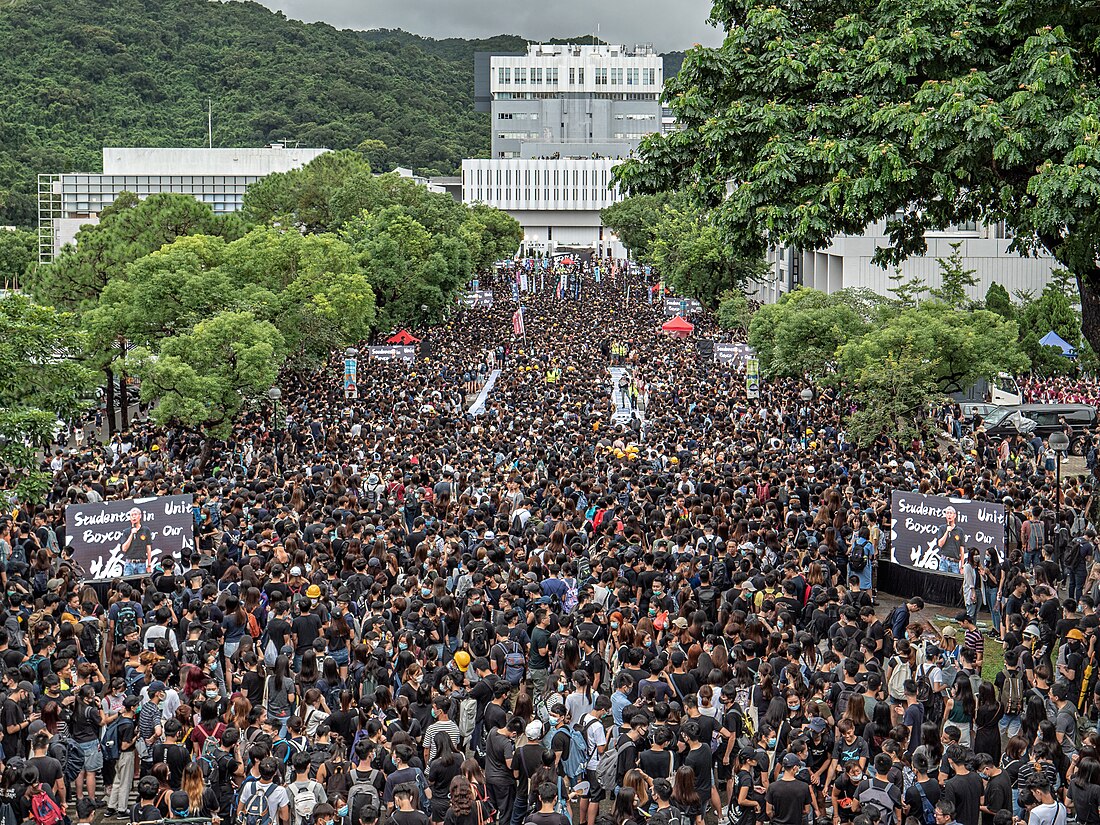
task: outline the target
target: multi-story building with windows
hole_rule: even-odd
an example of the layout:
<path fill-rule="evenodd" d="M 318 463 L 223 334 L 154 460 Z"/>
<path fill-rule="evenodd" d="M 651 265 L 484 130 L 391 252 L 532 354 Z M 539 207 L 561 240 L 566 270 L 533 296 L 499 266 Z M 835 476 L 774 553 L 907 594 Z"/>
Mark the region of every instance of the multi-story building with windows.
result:
<path fill-rule="evenodd" d="M 612 167 L 635 150 L 645 135 L 674 128 L 660 101 L 664 82 L 664 59 L 649 46 L 591 45 L 530 45 L 526 54 L 479 55 L 475 62 L 475 101 L 491 118 L 491 159 L 463 161 L 463 200 L 467 203 L 483 203 L 505 210 L 519 221 L 525 230 L 524 252 L 554 253 L 561 250 L 591 250 L 601 254 L 626 255 L 621 243 L 601 225 L 599 211 L 620 198 L 616 190 L 609 188 Z"/>
<path fill-rule="evenodd" d="M 491 143 L 492 158 L 624 156 L 636 147 L 643 136 L 662 129 L 661 93 L 663 86 L 663 59 L 648 46 L 626 46 L 531 45 L 527 54 L 492 56 L 489 70 L 492 130 Z"/>
<path fill-rule="evenodd" d="M 1057 264 L 1050 256 L 1025 257 L 1008 250 L 1013 238 L 1002 223 L 984 224 L 972 222 L 926 233 L 927 253 L 908 258 L 898 269 L 903 280 L 918 278 L 930 289 L 940 288 L 943 273 L 939 261 L 953 255 L 953 245 L 958 244 L 962 267 L 973 271 L 977 284 L 966 291 L 973 300 L 982 300 L 991 284 L 998 283 L 1012 293 L 1018 290 L 1041 292 Z M 765 302 L 773 302 L 792 289 L 802 286 L 832 293 L 848 288 L 869 289 L 888 296 L 896 271 L 877 266 L 873 261 L 876 249 L 892 245 L 883 220 L 869 225 L 861 235 L 842 234 L 835 237 L 828 246 L 820 250 L 800 250 L 788 248 L 773 251 L 769 256 L 770 276 L 756 287 L 756 297 Z"/>
<path fill-rule="evenodd" d="M 66 243 L 72 243 L 80 226 L 98 223 L 99 215 L 121 192 L 128 191 L 142 197 L 165 192 L 188 194 L 211 206 L 215 214 L 240 211 L 247 186 L 267 175 L 299 168 L 329 150 L 275 145 L 261 148 L 103 148 L 103 173 L 40 174 L 38 183 L 39 219 L 39 258 L 42 263 L 51 261 Z"/>

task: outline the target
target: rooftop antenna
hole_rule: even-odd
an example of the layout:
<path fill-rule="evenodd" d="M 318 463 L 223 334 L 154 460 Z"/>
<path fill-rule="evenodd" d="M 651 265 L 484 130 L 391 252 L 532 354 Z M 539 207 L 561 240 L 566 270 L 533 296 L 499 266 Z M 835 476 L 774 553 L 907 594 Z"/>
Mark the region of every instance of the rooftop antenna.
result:
<path fill-rule="evenodd" d="M 212 148 L 212 101 L 208 97 L 208 148 Z"/>

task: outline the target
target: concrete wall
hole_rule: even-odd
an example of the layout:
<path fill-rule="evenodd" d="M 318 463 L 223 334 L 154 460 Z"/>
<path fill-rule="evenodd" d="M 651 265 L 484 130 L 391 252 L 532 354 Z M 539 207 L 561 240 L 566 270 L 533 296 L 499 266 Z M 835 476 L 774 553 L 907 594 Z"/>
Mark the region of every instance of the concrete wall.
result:
<path fill-rule="evenodd" d="M 299 168 L 329 150 L 314 148 L 131 148 L 108 147 L 103 149 L 103 173 L 107 175 L 229 175 L 260 176 Z"/>

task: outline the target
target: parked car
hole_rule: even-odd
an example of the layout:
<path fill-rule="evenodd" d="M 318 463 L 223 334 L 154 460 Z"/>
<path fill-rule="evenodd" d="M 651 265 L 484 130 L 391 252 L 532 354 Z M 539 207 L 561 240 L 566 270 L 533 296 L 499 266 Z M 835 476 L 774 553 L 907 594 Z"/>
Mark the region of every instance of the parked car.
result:
<path fill-rule="evenodd" d="M 963 423 L 969 425 L 973 424 L 975 415 L 981 416 L 983 422 L 988 414 L 998 407 L 996 405 L 987 403 L 965 402 L 959 402 Z"/>
<path fill-rule="evenodd" d="M 996 408 L 988 413 L 984 421 L 985 428 L 990 437 L 1001 438 L 1019 433 L 1027 434 L 1036 433 L 1045 439 L 1068 423 L 1071 431 L 1070 442 L 1070 454 L 1083 455 L 1086 435 L 1097 426 L 1097 410 L 1093 406 L 1081 404 L 1025 404 Z"/>

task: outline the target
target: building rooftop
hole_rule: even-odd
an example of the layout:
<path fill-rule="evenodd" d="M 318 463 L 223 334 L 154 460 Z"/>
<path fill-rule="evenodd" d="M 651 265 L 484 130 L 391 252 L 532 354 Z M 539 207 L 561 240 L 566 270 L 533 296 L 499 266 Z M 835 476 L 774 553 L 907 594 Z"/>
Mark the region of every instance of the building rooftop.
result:
<path fill-rule="evenodd" d="M 239 175 L 258 177 L 301 167 L 328 150 L 323 148 L 311 148 L 274 144 L 264 147 L 194 148 L 105 147 L 102 151 L 103 175 Z"/>

